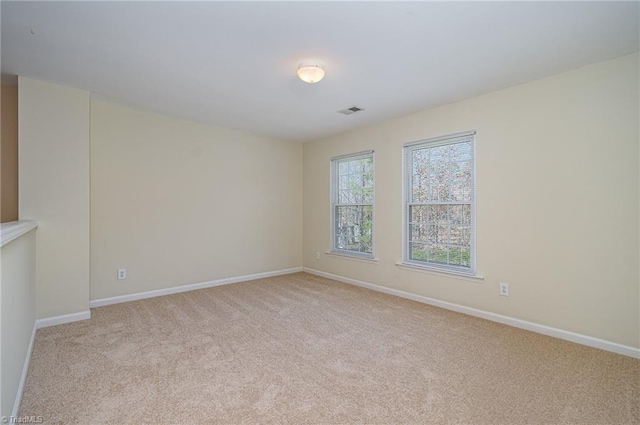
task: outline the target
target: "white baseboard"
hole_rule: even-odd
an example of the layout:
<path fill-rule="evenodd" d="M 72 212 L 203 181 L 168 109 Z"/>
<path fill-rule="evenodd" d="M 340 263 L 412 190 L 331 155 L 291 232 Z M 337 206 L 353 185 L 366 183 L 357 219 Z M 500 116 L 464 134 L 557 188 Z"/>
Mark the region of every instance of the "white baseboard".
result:
<path fill-rule="evenodd" d="M 91 315 L 90 311 L 83 312 L 65 315 L 35 320 L 33 326 L 25 357 L 17 391 L 11 415 L 14 417 L 18 417 L 21 401 L 23 394 L 29 368 L 30 361 L 32 353 L 37 330 L 38 329 L 63 324 L 83 320 L 90 319 Z"/>
<path fill-rule="evenodd" d="M 549 336 L 592 347 L 635 358 L 640 359 L 640 348 L 631 347 L 613 342 L 544 325 L 515 318 L 472 308 L 394 289 L 329 273 L 305 267 L 302 271 L 312 274 L 380 292 L 408 299 L 492 321 Z"/>
<path fill-rule="evenodd" d="M 69 323 L 79 321 L 86 320 L 91 318 L 91 311 L 82 311 L 84 312 L 75 313 L 64 315 L 46 318 L 36 320 L 36 324 L 38 329 L 47 327 Z"/>
<path fill-rule="evenodd" d="M 32 331 L 26 352 L 21 375 L 11 415 L 14 417 L 18 417 L 21 401 L 26 381 L 31 357 L 37 329 L 38 329 L 37 322 L 36 320 L 33 325 Z"/>
<path fill-rule="evenodd" d="M 280 270 L 222 279 L 211 281 L 185 285 L 150 291 L 94 300 L 90 302 L 90 308 L 92 308 L 121 303 L 156 297 L 190 291 L 225 285 L 235 283 L 277 276 L 300 272 L 304 271 L 302 267 L 293 268 Z"/>

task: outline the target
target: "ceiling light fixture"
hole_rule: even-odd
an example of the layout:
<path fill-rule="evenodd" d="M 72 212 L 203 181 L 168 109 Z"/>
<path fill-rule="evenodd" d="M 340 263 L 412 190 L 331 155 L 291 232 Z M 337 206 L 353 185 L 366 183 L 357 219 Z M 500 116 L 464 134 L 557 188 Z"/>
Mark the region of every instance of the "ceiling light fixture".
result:
<path fill-rule="evenodd" d="M 316 83 L 323 79 L 325 75 L 325 72 L 322 66 L 318 64 L 301 64 L 298 68 L 297 75 L 303 82 L 311 84 Z"/>

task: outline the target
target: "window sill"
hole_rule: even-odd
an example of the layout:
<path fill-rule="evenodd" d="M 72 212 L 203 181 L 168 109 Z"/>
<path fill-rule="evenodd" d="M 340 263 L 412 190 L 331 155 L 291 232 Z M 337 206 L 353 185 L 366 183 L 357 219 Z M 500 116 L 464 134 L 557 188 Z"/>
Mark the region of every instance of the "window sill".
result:
<path fill-rule="evenodd" d="M 24 234 L 34 229 L 38 226 L 37 222 L 32 220 L 22 220 L 18 221 L 9 222 L 5 223 L 2 223 L 0 231 L 0 238 L 1 242 L 0 245 L 3 246 L 14 240 L 18 238 Z"/>
<path fill-rule="evenodd" d="M 448 270 L 432 267 L 419 265 L 411 263 L 399 262 L 395 264 L 399 268 L 416 271 L 432 274 L 441 275 L 449 277 L 454 277 L 466 280 L 480 283 L 480 282 L 484 281 L 484 276 L 468 274 L 466 273 L 453 270 Z"/>
<path fill-rule="evenodd" d="M 329 256 L 334 257 L 346 259 L 359 261 L 369 263 L 377 264 L 379 260 L 377 258 L 373 257 L 367 257 L 355 255 L 352 255 L 345 253 L 331 251 L 327 251 L 325 254 Z"/>

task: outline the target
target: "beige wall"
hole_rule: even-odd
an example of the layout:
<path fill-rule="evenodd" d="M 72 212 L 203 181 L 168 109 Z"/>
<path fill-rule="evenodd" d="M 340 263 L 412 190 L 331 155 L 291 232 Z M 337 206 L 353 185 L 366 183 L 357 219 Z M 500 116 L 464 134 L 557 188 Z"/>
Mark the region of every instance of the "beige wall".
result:
<path fill-rule="evenodd" d="M 38 319 L 80 312 L 89 311 L 89 111 L 89 92 L 30 79 L 19 76 L 19 218 L 36 220 L 39 225 L 37 233 L 37 266 L 36 270 Z"/>
<path fill-rule="evenodd" d="M 639 149 L 638 54 L 594 65 L 436 109 L 429 110 L 304 145 L 304 266 L 409 292 L 608 340 L 640 348 L 639 273 Z M 402 259 L 402 143 L 469 130 L 477 130 L 477 232 L 478 272 L 486 277 L 482 283 L 399 268 L 394 264 Z M 376 155 L 376 224 L 375 242 L 378 265 L 322 255 L 318 262 L 314 257 L 315 251 L 325 252 L 330 245 L 329 168 L 330 157 L 374 148 Z M 510 283 L 510 298 L 498 296 L 498 282 Z"/>
<path fill-rule="evenodd" d="M 301 266 L 302 222 L 302 145 L 273 140 L 242 132 L 161 116 L 94 100 L 91 112 L 91 300 L 219 279 L 279 270 Z M 127 280 L 116 280 L 118 268 L 127 268 Z"/>
<path fill-rule="evenodd" d="M 426 111 L 305 145 L 291 144 L 231 130 L 161 116 L 103 102 L 90 103 L 88 92 L 20 77 L 20 218 L 38 220 L 37 312 L 39 318 L 86 311 L 91 300 L 230 277 L 304 266 L 636 347 L 640 347 L 640 225 L 638 55 L 631 55 L 447 106 Z M 478 224 L 478 272 L 486 277 L 483 283 L 396 268 L 402 254 L 402 143 L 468 130 L 477 130 Z M 329 245 L 329 161 L 332 156 L 365 150 L 376 150 L 376 264 L 326 256 Z M 511 297 L 498 296 L 498 282 L 510 282 Z M 128 268 L 128 280 L 116 280 L 117 268 Z M 91 178 L 91 223 L 89 228 L 89 174 Z M 316 251 L 323 252 L 320 261 L 313 258 Z"/>
<path fill-rule="evenodd" d="M 18 95 L 17 86 L 5 84 L 1 84 L 0 92 L 1 96 L 0 107 L 1 111 L 0 126 L 1 124 L 0 147 L 0 222 L 6 222 L 18 220 L 18 103 Z"/>
<path fill-rule="evenodd" d="M 30 340 L 36 317 L 35 268 L 36 230 L 32 230 L 24 235 L 10 242 L 1 248 L 2 265 L 0 278 L 2 282 L 1 288 L 0 321 L 1 325 L 0 352 L 0 416 L 10 416 L 12 412 Z"/>

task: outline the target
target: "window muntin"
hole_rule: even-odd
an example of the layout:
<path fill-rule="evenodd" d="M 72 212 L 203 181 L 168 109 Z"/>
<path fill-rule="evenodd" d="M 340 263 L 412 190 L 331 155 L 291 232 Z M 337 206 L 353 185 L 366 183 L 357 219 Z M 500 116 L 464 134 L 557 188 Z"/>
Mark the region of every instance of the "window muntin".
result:
<path fill-rule="evenodd" d="M 475 161 L 474 157 L 475 133 L 467 133 L 439 138 L 405 145 L 406 188 L 405 193 L 405 238 L 404 261 L 408 263 L 475 274 Z"/>
<path fill-rule="evenodd" d="M 373 258 L 374 188 L 374 167 L 373 152 L 364 152 L 356 154 L 339 157 L 332 159 L 332 252 Z"/>

